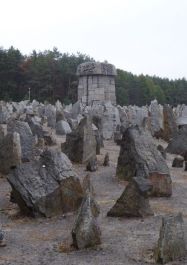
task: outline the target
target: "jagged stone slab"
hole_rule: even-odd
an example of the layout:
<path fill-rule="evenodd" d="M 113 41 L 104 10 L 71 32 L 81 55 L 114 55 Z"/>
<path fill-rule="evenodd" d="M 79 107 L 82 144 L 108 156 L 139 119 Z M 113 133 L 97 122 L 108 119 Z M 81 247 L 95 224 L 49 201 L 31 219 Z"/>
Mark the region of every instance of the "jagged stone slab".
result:
<path fill-rule="evenodd" d="M 135 176 L 141 176 L 150 179 L 153 185 L 152 195 L 157 196 L 170 196 L 172 193 L 172 184 L 168 167 L 165 160 L 157 149 L 157 148 L 150 133 L 143 128 L 137 126 L 133 126 L 128 128 L 123 135 L 120 152 L 118 159 L 116 174 L 119 179 L 129 181 Z"/>
<path fill-rule="evenodd" d="M 19 206 L 22 212 L 28 215 L 37 216 L 44 216 L 49 217 L 57 214 L 64 213 L 76 210 L 79 207 L 83 197 L 83 191 L 79 179 L 73 171 L 71 162 L 66 155 L 59 151 L 55 150 L 46 150 L 41 154 L 41 158 L 37 161 L 33 161 L 19 165 L 8 175 L 8 180 L 13 190 L 13 196 L 15 201 Z"/>
<path fill-rule="evenodd" d="M 110 211 L 107 214 L 107 216 L 116 217 L 144 217 L 153 215 L 153 211 L 151 209 L 149 204 L 148 193 L 152 188 L 150 181 L 144 178 L 140 177 L 136 177 L 131 180 L 131 181 L 127 186 L 122 194 Z"/>
<path fill-rule="evenodd" d="M 187 151 L 187 126 L 185 125 L 178 131 L 172 139 L 171 138 L 166 149 L 166 152 L 174 154 L 182 155 L 183 156 Z"/>
<path fill-rule="evenodd" d="M 89 161 L 91 159 L 95 159 L 96 157 L 96 143 L 94 133 L 92 127 L 92 123 L 91 119 L 87 116 L 82 120 L 76 129 L 66 136 L 66 141 L 62 146 L 62 151 L 68 156 L 70 160 L 74 162 L 85 163 Z"/>
<path fill-rule="evenodd" d="M 176 118 L 175 119 L 173 111 L 170 105 L 165 104 L 163 107 L 163 122 L 164 128 L 161 136 L 165 141 L 169 141 L 171 139 L 176 135 L 177 131 L 177 127 Z"/>

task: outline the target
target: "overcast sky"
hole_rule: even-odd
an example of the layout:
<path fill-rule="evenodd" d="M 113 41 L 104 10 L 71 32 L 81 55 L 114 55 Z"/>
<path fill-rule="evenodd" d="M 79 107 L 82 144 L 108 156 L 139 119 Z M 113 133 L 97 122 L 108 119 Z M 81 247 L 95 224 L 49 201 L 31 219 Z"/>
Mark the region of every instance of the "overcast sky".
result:
<path fill-rule="evenodd" d="M 55 46 L 62 52 L 76 53 L 78 51 L 89 55 L 100 61 L 106 60 L 117 67 L 136 74 L 144 74 L 157 75 L 162 77 L 177 78 L 187 77 L 187 0 L 95 0 L 93 1 L 87 0 L 0 0 L 1 13 L 0 18 L 0 45 L 6 49 L 12 45 L 23 53 L 28 55 L 33 49 L 40 50 L 51 49 Z"/>

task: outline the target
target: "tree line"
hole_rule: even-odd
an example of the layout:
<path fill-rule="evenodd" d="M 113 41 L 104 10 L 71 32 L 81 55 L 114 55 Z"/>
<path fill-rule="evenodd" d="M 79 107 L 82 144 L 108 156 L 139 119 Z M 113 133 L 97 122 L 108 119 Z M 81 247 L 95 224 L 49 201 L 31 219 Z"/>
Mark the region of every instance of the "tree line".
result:
<path fill-rule="evenodd" d="M 36 99 L 42 102 L 47 101 L 53 103 L 58 99 L 66 104 L 77 101 L 77 90 L 78 82 L 76 74 L 77 66 L 81 63 L 88 61 L 94 61 L 94 59 L 87 55 L 79 53 L 75 54 L 61 53 L 57 48 L 53 48 L 53 50 L 47 50 L 38 52 L 34 50 L 30 55 L 23 55 L 19 50 L 12 47 L 5 49 L 0 46 L 0 100 L 13 101 L 18 101 L 26 99 L 29 97 L 28 92 L 30 87 L 31 100 Z M 117 103 L 121 105 L 136 105 L 140 106 L 149 104 L 152 99 L 157 99 L 160 104 L 167 103 L 172 105 L 183 104 L 181 103 L 187 104 L 187 81 L 185 78 L 181 79 L 171 80 L 154 76 L 142 75 L 136 75 L 120 69 L 117 69 L 116 86 L 116 91 Z"/>

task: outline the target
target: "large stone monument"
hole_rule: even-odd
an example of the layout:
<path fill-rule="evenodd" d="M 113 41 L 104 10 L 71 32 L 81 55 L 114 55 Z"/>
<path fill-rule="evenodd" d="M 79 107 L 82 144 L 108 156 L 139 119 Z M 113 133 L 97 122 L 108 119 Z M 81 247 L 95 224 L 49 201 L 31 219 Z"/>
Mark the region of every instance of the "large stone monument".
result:
<path fill-rule="evenodd" d="M 89 105 L 95 102 L 104 101 L 111 101 L 112 104 L 116 104 L 115 85 L 115 77 L 117 73 L 115 68 L 112 64 L 95 62 L 87 62 L 79 65 L 77 69 L 77 75 L 79 76 L 78 95 L 78 100 L 79 100 L 84 104 Z"/>

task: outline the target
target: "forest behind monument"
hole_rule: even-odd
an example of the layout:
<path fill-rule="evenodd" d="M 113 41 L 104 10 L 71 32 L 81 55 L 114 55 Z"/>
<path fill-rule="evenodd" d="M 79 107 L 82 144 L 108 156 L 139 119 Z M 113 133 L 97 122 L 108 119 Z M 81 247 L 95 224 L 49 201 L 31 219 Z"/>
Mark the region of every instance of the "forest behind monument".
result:
<path fill-rule="evenodd" d="M 77 101 L 77 82 L 76 69 L 79 64 L 88 61 L 94 61 L 94 59 L 87 55 L 79 53 L 75 54 L 62 53 L 56 48 L 39 52 L 33 51 L 28 55 L 23 55 L 19 50 L 12 47 L 5 49 L 1 47 L 0 50 L 0 99 L 18 101 L 28 99 L 28 91 L 30 87 L 31 99 L 35 99 L 42 101 L 54 102 L 59 99 L 66 104 Z M 187 104 L 187 81 L 185 78 L 181 79 L 171 80 L 167 78 L 161 78 L 156 76 L 140 75 L 135 75 L 129 72 L 117 68 L 116 89 L 117 104 L 124 105 L 136 105 L 140 106 L 149 104 L 152 99 L 157 99 L 160 104 L 168 103 L 172 105 L 183 104 Z"/>

